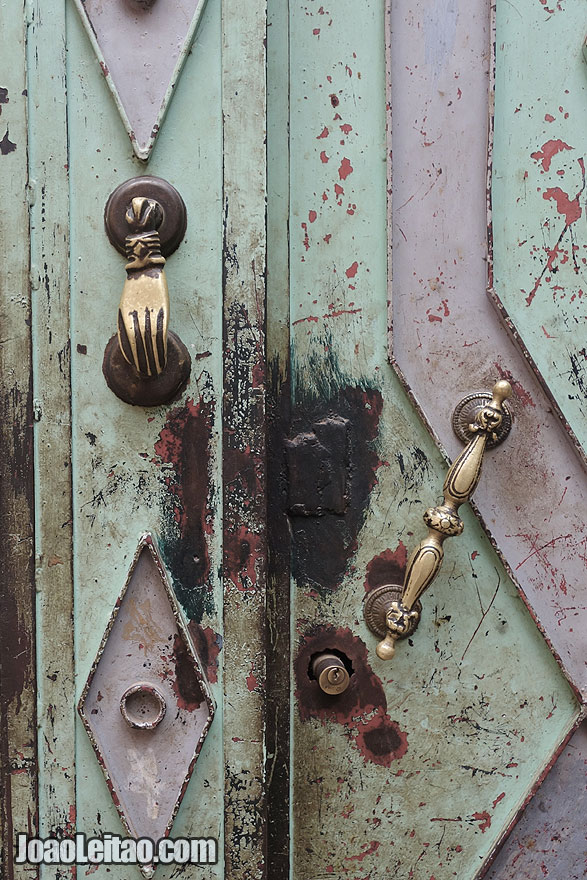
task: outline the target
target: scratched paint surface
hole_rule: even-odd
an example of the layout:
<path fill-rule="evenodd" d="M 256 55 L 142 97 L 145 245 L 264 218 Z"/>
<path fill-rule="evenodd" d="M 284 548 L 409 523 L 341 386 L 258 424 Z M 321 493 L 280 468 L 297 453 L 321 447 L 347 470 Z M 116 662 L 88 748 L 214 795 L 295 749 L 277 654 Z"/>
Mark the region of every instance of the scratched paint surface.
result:
<path fill-rule="evenodd" d="M 584 721 L 564 749 L 552 770 L 526 809 L 524 814 L 507 841 L 487 875 L 487 880 L 534 880 L 538 877 L 546 877 L 552 880 L 581 880 L 585 877 L 586 859 L 584 818 L 587 806 L 587 725 Z"/>
<path fill-rule="evenodd" d="M 507 199 L 508 209 L 494 223 L 495 244 L 505 255 L 496 268 L 495 290 L 576 437 L 585 451 L 587 404 L 587 241 L 585 177 L 586 134 L 583 123 L 587 80 L 587 66 L 582 56 L 586 11 L 581 3 L 524 0 L 514 6 L 505 2 L 497 2 L 496 121 L 493 192 L 494 204 Z M 525 51 L 529 34 L 538 51 Z"/>
<path fill-rule="evenodd" d="M 115 330 L 116 309 L 125 275 L 124 260 L 110 245 L 103 231 L 103 208 L 115 185 L 146 170 L 131 157 L 130 145 L 111 96 L 74 8 L 69 9 L 67 38 L 71 72 L 69 83 L 70 168 L 72 201 L 72 332 L 75 559 L 77 676 L 79 694 L 124 581 L 141 532 L 154 531 L 215 697 L 217 712 L 176 819 L 171 836 L 213 836 L 222 841 L 223 794 L 221 656 L 221 597 L 218 573 L 221 562 L 221 521 L 216 519 L 220 496 L 220 401 L 222 377 L 221 330 L 221 212 L 220 17 L 219 3 L 209 3 L 146 173 L 165 177 L 179 189 L 189 212 L 185 239 L 166 265 L 171 303 L 170 327 L 178 332 L 191 354 L 192 370 L 189 386 L 177 402 L 153 410 L 123 404 L 107 388 L 101 372 L 105 344 Z M 78 760 L 77 828 L 90 836 L 124 832 L 85 731 L 78 723 L 76 744 Z M 129 880 L 128 867 L 100 866 L 93 876 Z M 198 868 L 199 877 L 223 876 L 222 857 L 218 865 Z M 157 876 L 164 880 L 178 868 L 159 866 Z"/>
<path fill-rule="evenodd" d="M 404 395 L 387 362 L 385 334 L 386 279 L 384 61 L 383 3 L 317 3 L 291 4 L 291 200 L 290 221 L 293 435 L 325 416 L 341 415 L 351 421 L 351 515 L 292 519 L 293 544 L 292 643 L 295 683 L 293 718 L 293 871 L 297 880 L 323 877 L 374 878 L 390 871 L 419 880 L 473 877 L 510 821 L 577 715 L 573 696 L 517 592 L 471 512 L 465 512 L 465 535 L 448 545 L 444 571 L 424 600 L 424 617 L 412 644 L 402 643 L 391 665 L 375 657 L 375 639 L 362 620 L 362 600 L 367 589 L 402 578 L 407 551 L 422 532 L 421 510 L 439 495 L 446 466 Z M 326 648 L 342 650 L 352 663 L 351 686 L 337 701 L 324 697 L 307 675 L 311 655 Z M 500 449 L 490 456 L 485 470 L 499 466 Z"/>
<path fill-rule="evenodd" d="M 37 764 L 34 629 L 35 597 L 34 585 L 33 480 L 31 405 L 32 401 L 30 348 L 29 343 L 31 304 L 28 291 L 29 267 L 28 207 L 22 196 L 28 177 L 27 159 L 26 70 L 24 59 L 25 25 L 20 15 L 3 19 L 4 37 L 15 53 L 10 67 L 4 66 L 0 88 L 0 186 L 2 203 L 11 207 L 0 216 L 0 238 L 4 255 L 0 299 L 0 324 L 3 329 L 0 350 L 0 397 L 2 408 L 0 428 L 2 455 L 0 459 L 0 523 L 5 540 L 0 566 L 0 617 L 2 624 L 0 643 L 0 792 L 0 863 L 4 865 L 7 880 L 31 877 L 29 867 L 11 865 L 15 829 L 29 827 L 36 833 L 36 786 Z"/>

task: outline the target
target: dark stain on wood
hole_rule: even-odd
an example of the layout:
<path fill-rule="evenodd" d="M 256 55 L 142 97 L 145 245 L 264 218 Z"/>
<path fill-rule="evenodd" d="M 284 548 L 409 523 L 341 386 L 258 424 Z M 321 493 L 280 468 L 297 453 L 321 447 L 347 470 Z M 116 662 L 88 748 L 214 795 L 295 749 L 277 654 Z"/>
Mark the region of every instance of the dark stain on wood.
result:
<path fill-rule="evenodd" d="M 155 451 L 161 462 L 166 490 L 163 503 L 164 513 L 162 524 L 161 551 L 172 576 L 177 596 L 188 618 L 199 623 L 205 613 L 211 613 L 214 607 L 210 574 L 210 560 L 207 540 L 213 529 L 213 500 L 211 486 L 210 461 L 214 412 L 214 400 L 201 398 L 196 405 L 189 397 L 184 405 L 170 411 L 155 447 Z"/>
<path fill-rule="evenodd" d="M 344 419 L 348 424 L 349 461 L 346 492 L 348 504 L 345 514 L 326 513 L 318 517 L 291 517 L 293 540 L 293 573 L 299 587 L 316 589 L 320 594 L 326 595 L 339 587 L 350 559 L 357 550 L 357 536 L 363 521 L 369 495 L 377 480 L 376 473 L 381 464 L 376 447 L 379 422 L 383 402 L 381 392 L 375 388 L 348 385 L 329 395 L 312 398 L 306 395 L 298 404 L 292 417 L 291 434 L 311 431 L 313 425 L 325 419 Z"/>
<path fill-rule="evenodd" d="M 217 683 L 218 663 L 218 659 L 222 644 L 222 637 L 210 627 L 203 627 L 192 620 L 188 627 L 195 647 L 209 682 L 213 683 Z"/>
<path fill-rule="evenodd" d="M 407 549 L 401 540 L 395 550 L 387 549 L 373 557 L 367 566 L 364 585 L 367 592 L 380 586 L 392 584 L 402 585 L 404 578 L 407 562 Z"/>
<path fill-rule="evenodd" d="M 5 155 L 15 151 L 17 147 L 16 143 L 12 142 L 9 138 L 9 132 L 8 127 L 4 136 L 0 141 L 0 154 Z"/>
<path fill-rule="evenodd" d="M 402 757 L 407 749 L 407 735 L 387 713 L 387 701 L 381 681 L 373 672 L 368 661 L 367 648 L 363 641 L 346 628 L 327 625 L 318 625 L 303 632 L 294 662 L 294 669 L 296 684 L 296 697 L 300 719 L 304 721 L 315 718 L 323 722 L 334 722 L 344 726 L 351 740 L 366 761 L 385 766 Z M 309 673 L 312 655 L 331 650 L 339 651 L 349 659 L 353 670 L 347 690 L 335 696 L 325 694 Z"/>
<path fill-rule="evenodd" d="M 288 371 L 282 369 L 279 358 L 270 359 L 268 366 L 267 435 L 267 486 L 268 508 L 267 529 L 268 563 L 267 604 L 267 680 L 266 688 L 267 710 L 266 745 L 267 808 L 268 816 L 267 847 L 267 877 L 287 878 L 289 874 L 290 822 L 290 607 L 290 578 L 291 548 L 289 522 L 287 513 L 288 493 L 286 466 L 282 442 L 289 432 L 291 394 Z"/>
<path fill-rule="evenodd" d="M 175 667 L 175 679 L 173 683 L 173 688 L 177 698 L 177 705 L 187 711 L 195 711 L 204 700 L 194 669 L 193 661 L 181 636 L 176 635 L 174 640 L 173 653 L 173 659 Z"/>
<path fill-rule="evenodd" d="M 0 615 L 4 635 L 0 642 L 0 814 L 1 844 L 0 863 L 6 865 L 7 880 L 14 878 L 13 848 L 16 831 L 27 831 L 13 828 L 11 783 L 15 758 L 22 750 L 36 755 L 36 725 L 35 700 L 30 698 L 36 688 L 34 638 L 35 620 L 35 604 L 33 535 L 34 509 L 32 406 L 32 393 L 28 358 L 23 356 L 20 366 L 23 380 L 21 385 L 3 386 L 0 392 L 1 408 L 0 433 L 2 453 L 0 457 L 0 524 L 5 541 L 4 551 L 0 556 Z M 24 712 L 26 717 L 23 727 L 29 733 L 26 749 L 10 729 L 10 719 Z M 14 365 L 7 361 L 9 346 L 3 346 L 0 355 L 0 375 L 13 375 Z M 33 791 L 36 784 L 36 761 L 28 758 L 24 771 L 29 775 Z M 29 812 L 31 831 L 37 826 L 36 804 L 31 803 Z"/>

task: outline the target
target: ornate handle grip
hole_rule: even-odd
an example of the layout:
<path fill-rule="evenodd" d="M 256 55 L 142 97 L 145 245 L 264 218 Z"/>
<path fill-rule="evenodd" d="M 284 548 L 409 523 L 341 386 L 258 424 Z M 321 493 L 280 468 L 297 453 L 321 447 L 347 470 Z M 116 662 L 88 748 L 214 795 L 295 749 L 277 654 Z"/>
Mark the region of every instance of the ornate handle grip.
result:
<path fill-rule="evenodd" d="M 498 441 L 498 432 L 505 417 L 511 418 L 503 406 L 504 401 L 512 395 L 511 387 L 507 381 L 498 381 L 493 388 L 491 399 L 486 398 L 474 411 L 474 420 L 467 426 L 471 438 L 465 448 L 450 467 L 443 486 L 444 502 L 438 506 L 427 509 L 423 517 L 429 532 L 412 553 L 408 561 L 402 592 L 391 585 L 379 588 L 368 595 L 365 607 L 365 617 L 370 628 L 379 635 L 386 634 L 375 650 L 381 659 L 386 660 L 394 656 L 396 640 L 408 636 L 415 630 L 420 618 L 421 608 L 419 598 L 436 576 L 441 566 L 444 554 L 443 545 L 445 539 L 462 533 L 464 525 L 458 514 L 459 505 L 469 500 L 479 481 L 483 456 L 488 443 L 494 446 Z M 471 399 L 482 400 L 482 396 L 472 394 Z"/>
<path fill-rule="evenodd" d="M 127 279 L 124 285 L 118 313 L 118 340 L 125 360 L 144 377 L 158 376 L 163 372 L 167 361 L 167 338 L 169 318 L 169 295 L 164 269 L 165 259 L 162 255 L 158 230 L 163 218 L 163 209 L 157 200 L 140 197 L 133 198 L 126 212 L 126 220 L 129 226 L 129 233 L 126 237 L 125 246 L 128 261 L 126 265 Z"/>
<path fill-rule="evenodd" d="M 164 267 L 167 256 L 175 250 L 183 237 L 187 220 L 185 206 L 177 190 L 164 180 L 152 177 L 138 177 L 121 184 L 110 196 L 105 211 L 106 230 L 112 244 L 127 257 L 126 269 L 127 275 L 118 309 L 117 336 L 110 340 L 106 349 L 103 369 L 108 385 L 120 398 L 129 403 L 154 406 L 169 401 L 178 395 L 187 382 L 191 366 L 189 354 L 180 339 L 169 331 L 169 296 Z"/>

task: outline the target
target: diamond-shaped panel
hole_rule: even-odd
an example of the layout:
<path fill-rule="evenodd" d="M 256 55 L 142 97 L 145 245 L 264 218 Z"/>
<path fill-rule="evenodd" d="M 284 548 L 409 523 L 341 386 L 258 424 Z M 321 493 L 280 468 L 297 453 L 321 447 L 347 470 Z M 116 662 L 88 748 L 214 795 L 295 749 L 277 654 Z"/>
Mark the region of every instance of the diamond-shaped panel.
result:
<path fill-rule="evenodd" d="M 119 0 L 113 3 L 100 0 L 76 0 L 80 14 L 126 127 L 136 155 L 142 159 L 148 159 L 193 37 L 205 0 L 175 0 L 172 4 L 161 0 Z"/>
<path fill-rule="evenodd" d="M 168 834 L 214 714 L 214 706 L 201 664 L 181 615 L 152 537 L 146 534 L 140 540 L 124 589 L 117 603 L 82 695 L 78 708 L 103 770 L 115 804 L 129 836 L 158 840 Z"/>

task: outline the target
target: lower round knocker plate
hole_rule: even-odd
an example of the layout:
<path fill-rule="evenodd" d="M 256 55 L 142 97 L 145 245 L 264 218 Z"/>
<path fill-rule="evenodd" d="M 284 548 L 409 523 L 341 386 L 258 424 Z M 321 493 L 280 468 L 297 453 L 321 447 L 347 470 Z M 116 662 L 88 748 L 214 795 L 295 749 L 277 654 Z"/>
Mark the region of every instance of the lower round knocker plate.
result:
<path fill-rule="evenodd" d="M 176 334 L 168 330 L 167 343 L 167 364 L 160 376 L 144 377 L 124 358 L 116 335 L 112 336 L 106 347 L 103 363 L 103 372 L 109 387 L 121 400 L 132 405 L 147 406 L 157 406 L 175 400 L 183 391 L 189 378 L 191 367 L 191 359 L 186 347 Z"/>
<path fill-rule="evenodd" d="M 393 584 L 379 587 L 372 590 L 367 594 L 364 606 L 364 617 L 368 627 L 375 635 L 382 639 L 387 635 L 386 616 L 392 602 L 401 602 L 403 591 L 403 587 Z M 398 639 L 408 638 L 418 626 L 422 608 L 421 604 L 418 600 L 413 607 L 418 615 L 404 633 L 397 635 Z"/>

